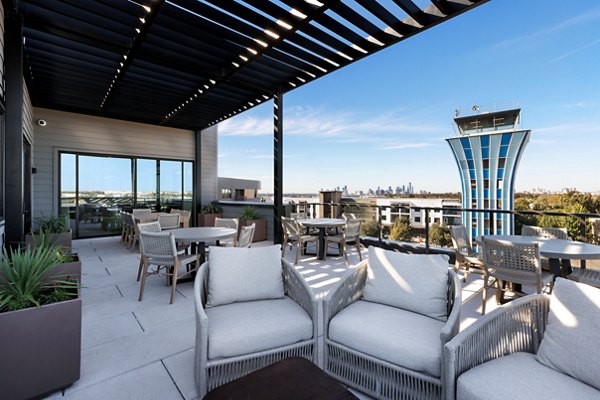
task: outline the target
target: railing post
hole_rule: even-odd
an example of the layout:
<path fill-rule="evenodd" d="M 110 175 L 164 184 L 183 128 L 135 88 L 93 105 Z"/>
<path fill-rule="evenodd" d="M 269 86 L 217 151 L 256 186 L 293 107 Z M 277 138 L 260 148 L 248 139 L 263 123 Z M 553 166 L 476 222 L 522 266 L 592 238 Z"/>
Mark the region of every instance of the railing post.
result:
<path fill-rule="evenodd" d="M 429 209 L 425 207 L 425 248 L 426 254 L 429 254 L 430 249 L 429 240 Z"/>
<path fill-rule="evenodd" d="M 381 212 L 381 208 L 380 206 L 376 206 L 377 211 L 378 229 L 378 240 L 380 244 L 382 243 L 383 235 L 382 219 Z"/>
<path fill-rule="evenodd" d="M 586 218 L 585 216 L 581 216 L 579 217 L 580 223 L 579 221 L 580 231 L 580 235 L 582 239 L 582 241 L 587 241 L 586 230 Z"/>

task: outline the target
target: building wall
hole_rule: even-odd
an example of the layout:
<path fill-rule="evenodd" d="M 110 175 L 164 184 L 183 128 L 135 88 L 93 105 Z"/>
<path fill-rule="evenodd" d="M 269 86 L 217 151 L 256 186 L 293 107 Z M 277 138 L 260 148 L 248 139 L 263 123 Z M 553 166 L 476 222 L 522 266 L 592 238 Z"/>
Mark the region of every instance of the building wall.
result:
<path fill-rule="evenodd" d="M 195 134 L 191 131 L 131 122 L 39 108 L 33 108 L 33 120 L 45 119 L 48 124 L 44 127 L 34 124 L 35 143 L 34 148 L 34 166 L 38 169 L 33 178 L 34 185 L 33 196 L 33 212 L 34 218 L 58 212 L 58 151 L 85 152 L 99 154 L 120 155 L 193 161 L 195 157 Z M 209 197 L 216 200 L 217 180 L 217 128 L 206 129 L 202 136 L 202 198 Z"/>
<path fill-rule="evenodd" d="M 218 129 L 216 125 L 202 131 L 201 136 L 201 157 L 202 169 L 200 195 L 200 199 L 203 206 L 211 202 L 219 199 L 218 176 Z"/>
<path fill-rule="evenodd" d="M 523 150 L 528 142 L 531 131 L 527 130 L 500 132 L 486 134 L 466 135 L 459 137 L 447 139 L 450 146 L 453 151 L 460 173 L 463 197 L 463 208 L 473 208 L 495 210 L 512 210 L 514 206 L 514 184 L 518 166 Z M 497 214 L 464 212 L 462 220 L 473 239 L 478 236 L 492 233 L 499 234 L 512 234 L 514 230 L 514 217 L 509 214 Z M 493 215 L 493 222 L 489 217 Z"/>

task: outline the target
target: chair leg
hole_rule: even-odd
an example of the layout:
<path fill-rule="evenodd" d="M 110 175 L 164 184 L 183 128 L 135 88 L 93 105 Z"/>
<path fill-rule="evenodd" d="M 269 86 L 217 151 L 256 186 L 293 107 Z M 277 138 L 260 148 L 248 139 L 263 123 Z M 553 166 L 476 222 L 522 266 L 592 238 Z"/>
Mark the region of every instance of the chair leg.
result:
<path fill-rule="evenodd" d="M 298 241 L 297 244 L 297 250 L 296 254 L 295 263 L 296 264 L 298 263 L 303 243 L 300 241 Z"/>
<path fill-rule="evenodd" d="M 357 238 L 356 243 L 357 251 L 359 256 L 359 260 L 362 261 L 361 246 L 359 238 L 358 240 Z"/>
<path fill-rule="evenodd" d="M 347 245 L 345 241 L 344 241 L 342 245 L 342 247 L 343 253 L 345 257 L 346 265 L 349 266 L 349 261 L 347 251 Z"/>
<path fill-rule="evenodd" d="M 467 282 L 466 281 L 470 272 L 470 267 L 468 263 L 466 263 L 465 266 L 463 278 L 463 282 Z"/>
<path fill-rule="evenodd" d="M 140 280 L 143 268 L 143 257 L 140 257 L 140 261 L 138 269 L 137 278 L 138 283 Z"/>
<path fill-rule="evenodd" d="M 325 250 L 323 254 L 323 260 L 325 261 L 327 258 L 328 249 L 329 243 L 328 245 L 328 240 L 327 236 L 325 236 L 324 245 Z M 318 254 L 318 251 L 316 251 L 316 254 Z M 315 241 L 315 245 L 316 247 L 316 243 Z"/>
<path fill-rule="evenodd" d="M 488 286 L 488 278 L 486 274 L 484 274 L 483 292 L 482 299 L 482 315 L 485 315 L 486 309 L 487 294 Z"/>
<path fill-rule="evenodd" d="M 139 299 L 137 300 L 141 301 L 143 300 L 143 296 L 145 285 L 149 264 L 144 260 L 143 265 L 143 272 L 141 284 L 140 289 Z"/>
<path fill-rule="evenodd" d="M 170 304 L 173 304 L 177 281 L 179 266 L 180 268 L 179 262 L 177 261 L 174 266 L 172 270 L 172 280 L 171 289 Z"/>
<path fill-rule="evenodd" d="M 502 288 L 503 283 L 500 279 L 496 279 L 496 301 L 497 305 L 500 305 L 501 303 L 501 297 L 502 299 L 501 293 L 503 289 Z"/>

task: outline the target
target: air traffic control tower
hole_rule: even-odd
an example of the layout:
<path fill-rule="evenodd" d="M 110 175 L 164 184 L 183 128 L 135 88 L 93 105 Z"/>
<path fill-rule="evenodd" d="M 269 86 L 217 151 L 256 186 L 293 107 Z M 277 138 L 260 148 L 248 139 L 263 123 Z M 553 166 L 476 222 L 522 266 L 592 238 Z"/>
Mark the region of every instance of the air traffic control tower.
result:
<path fill-rule="evenodd" d="M 458 129 L 458 136 L 446 139 L 454 154 L 461 178 L 462 192 L 462 207 L 468 209 L 511 210 L 514 208 L 514 186 L 516 174 L 521 156 L 529 139 L 531 130 L 520 130 L 520 108 L 502 111 L 482 113 L 469 116 L 459 116 L 454 119 Z M 461 217 L 472 239 L 484 234 L 514 234 L 514 217 L 510 214 L 483 212 L 465 212 Z"/>

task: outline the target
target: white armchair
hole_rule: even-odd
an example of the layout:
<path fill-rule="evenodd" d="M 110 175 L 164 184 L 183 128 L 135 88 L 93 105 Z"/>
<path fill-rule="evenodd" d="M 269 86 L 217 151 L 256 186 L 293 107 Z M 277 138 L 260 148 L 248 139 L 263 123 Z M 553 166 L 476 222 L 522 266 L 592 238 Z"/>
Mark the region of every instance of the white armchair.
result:
<path fill-rule="evenodd" d="M 217 247 L 212 249 L 210 261 L 203 264 L 197 274 L 194 286 L 196 313 L 195 379 L 200 399 L 208 391 L 287 357 L 303 357 L 313 361 L 317 361 L 317 304 L 309 287 L 292 265 L 280 256 L 280 245 L 254 248 Z"/>
<path fill-rule="evenodd" d="M 368 259 L 359 264 L 324 302 L 324 369 L 336 379 L 375 398 L 406 399 L 441 399 L 443 395 L 443 346 L 458 333 L 461 302 L 461 290 L 460 281 L 454 271 L 448 269 L 448 257 L 440 255 L 411 255 L 387 251 L 370 247 Z"/>

